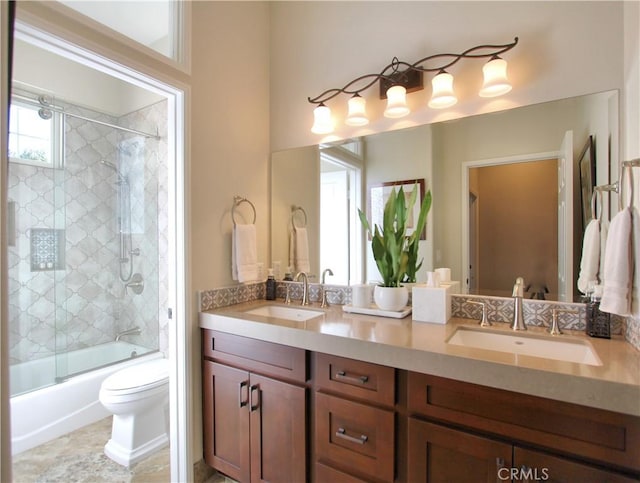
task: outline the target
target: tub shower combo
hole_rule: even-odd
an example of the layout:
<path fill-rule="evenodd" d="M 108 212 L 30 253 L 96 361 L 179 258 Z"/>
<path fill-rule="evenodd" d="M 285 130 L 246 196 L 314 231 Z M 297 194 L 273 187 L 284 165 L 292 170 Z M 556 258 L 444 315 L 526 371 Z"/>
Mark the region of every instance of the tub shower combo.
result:
<path fill-rule="evenodd" d="M 166 311 L 167 295 L 166 273 L 167 249 L 166 235 L 167 173 L 166 138 L 157 133 L 166 128 L 166 100 L 120 117 L 112 116 L 24 90 L 13 89 L 11 104 L 8 205 L 9 263 L 10 384 L 13 451 L 14 455 L 109 415 L 98 397 L 101 385 L 112 374 L 141 363 L 163 358 L 162 322 L 159 314 Z"/>

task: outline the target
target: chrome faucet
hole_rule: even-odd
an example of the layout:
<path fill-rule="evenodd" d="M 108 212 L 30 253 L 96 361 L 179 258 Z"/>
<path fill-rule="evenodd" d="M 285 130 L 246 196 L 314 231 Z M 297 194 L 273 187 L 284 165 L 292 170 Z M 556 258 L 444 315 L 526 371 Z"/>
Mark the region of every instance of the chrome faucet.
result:
<path fill-rule="evenodd" d="M 136 326 L 117 333 L 115 340 L 116 342 L 119 341 L 122 336 L 131 335 L 140 335 L 141 333 L 141 328 L 138 326 Z"/>
<path fill-rule="evenodd" d="M 308 277 L 306 273 L 304 272 L 300 272 L 295 276 L 295 281 L 299 281 L 299 280 L 302 276 L 303 286 L 303 293 L 301 305 L 305 306 L 310 304 L 309 303 L 309 290 Z"/>
<path fill-rule="evenodd" d="M 331 269 L 327 268 L 322 272 L 321 283 L 321 308 L 325 308 L 330 305 L 327 300 L 327 293 L 333 293 L 337 290 L 327 290 L 325 287 L 325 278 L 327 274 L 331 276 L 334 275 Z"/>
<path fill-rule="evenodd" d="M 524 320 L 523 307 L 524 281 L 523 277 L 518 277 L 515 282 L 513 289 L 512 297 L 514 298 L 514 312 L 513 321 L 511 325 L 511 329 L 515 331 L 527 330 L 526 325 Z"/>

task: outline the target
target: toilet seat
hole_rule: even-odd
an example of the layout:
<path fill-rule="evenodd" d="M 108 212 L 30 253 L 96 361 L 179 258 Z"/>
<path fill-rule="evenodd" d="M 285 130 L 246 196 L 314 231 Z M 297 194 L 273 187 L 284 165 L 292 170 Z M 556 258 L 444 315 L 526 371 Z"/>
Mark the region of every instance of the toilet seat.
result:
<path fill-rule="evenodd" d="M 112 394 L 122 393 L 131 394 L 149 390 L 167 384 L 169 379 L 169 365 L 167 359 L 162 358 L 149 361 L 121 370 L 111 375 L 104 380 L 101 387 L 101 391 L 106 391 Z"/>

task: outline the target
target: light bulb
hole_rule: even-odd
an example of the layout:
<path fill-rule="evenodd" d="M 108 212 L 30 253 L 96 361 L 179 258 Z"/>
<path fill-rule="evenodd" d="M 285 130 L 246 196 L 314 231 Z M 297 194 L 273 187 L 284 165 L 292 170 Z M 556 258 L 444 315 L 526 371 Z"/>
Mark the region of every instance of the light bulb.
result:
<path fill-rule="evenodd" d="M 366 115 L 366 100 L 362 97 L 356 94 L 348 101 L 348 114 L 345 123 L 351 126 L 362 126 L 367 125 L 369 121 Z"/>
<path fill-rule="evenodd" d="M 390 118 L 399 118 L 407 115 L 410 111 L 406 103 L 406 91 L 405 87 L 398 85 L 390 87 L 387 91 L 387 106 L 384 112 L 384 116 Z"/>
<path fill-rule="evenodd" d="M 488 62 L 483 66 L 483 72 L 484 80 L 483 85 L 479 93 L 480 97 L 494 97 L 502 95 L 510 91 L 512 87 L 507 78 L 507 62 L 499 57 L 495 57 Z"/>
<path fill-rule="evenodd" d="M 432 96 L 428 104 L 429 107 L 437 109 L 446 108 L 455 105 L 458 100 L 453 91 L 453 76 L 445 71 L 440 71 L 432 80 Z"/>
<path fill-rule="evenodd" d="M 327 134 L 333 132 L 334 126 L 331 117 L 331 112 L 328 107 L 321 103 L 319 106 L 314 109 L 314 123 L 311 131 L 316 134 Z"/>

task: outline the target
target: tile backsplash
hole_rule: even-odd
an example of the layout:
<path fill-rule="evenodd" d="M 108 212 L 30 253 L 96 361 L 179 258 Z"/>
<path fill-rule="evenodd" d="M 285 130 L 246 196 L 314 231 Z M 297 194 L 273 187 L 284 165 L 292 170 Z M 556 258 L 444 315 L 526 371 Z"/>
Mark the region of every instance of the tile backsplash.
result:
<path fill-rule="evenodd" d="M 562 313 L 561 328 L 585 331 L 586 309 L 584 304 L 524 299 L 523 303 L 524 317 L 529 326 L 548 326 L 551 320 L 553 309 L 577 311 L 577 313 Z M 489 321 L 509 323 L 513 317 L 513 300 L 509 297 L 502 297 L 471 295 L 452 295 L 452 317 L 479 319 L 481 315 L 481 306 L 465 303 L 470 301 L 486 303 Z M 265 295 L 265 282 L 254 283 L 204 291 L 199 294 L 199 306 L 201 311 L 225 307 L 234 304 L 264 299 Z M 628 322 L 622 317 L 611 315 L 611 334 L 622 335 L 635 347 L 640 349 L 640 321 L 632 320 Z M 351 290 L 350 286 L 325 285 L 325 289 L 331 290 L 326 297 L 331 305 L 351 304 Z M 291 300 L 300 300 L 302 296 L 302 282 L 277 282 L 277 300 L 284 301 L 288 284 Z M 320 301 L 320 284 L 309 284 L 309 295 L 312 302 Z"/>

